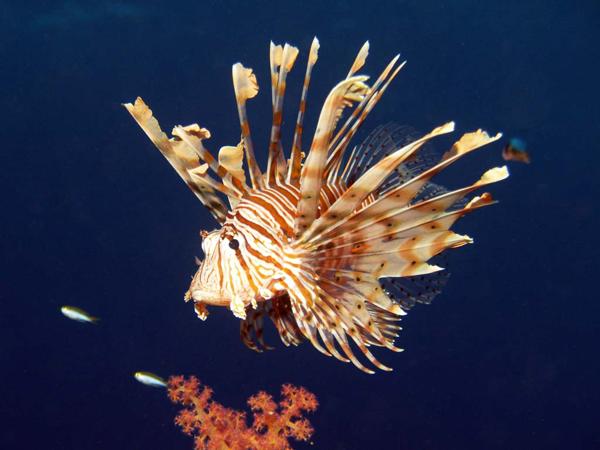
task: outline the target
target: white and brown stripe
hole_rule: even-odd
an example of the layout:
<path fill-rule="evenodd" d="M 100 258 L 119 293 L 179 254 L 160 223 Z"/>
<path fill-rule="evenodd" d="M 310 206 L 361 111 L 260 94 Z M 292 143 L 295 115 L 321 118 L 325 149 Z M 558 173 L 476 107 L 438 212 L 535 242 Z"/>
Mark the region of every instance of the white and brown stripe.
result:
<path fill-rule="evenodd" d="M 316 36 L 312 42 L 308 59 L 306 71 L 301 96 L 299 109 L 297 117 L 295 130 L 290 157 L 290 161 L 286 181 L 289 183 L 294 184 L 298 182 L 300 175 L 301 168 L 302 150 L 301 151 L 302 144 L 303 124 L 307 101 L 308 88 L 309 88 L 312 70 L 318 58 L 319 42 Z"/>
<path fill-rule="evenodd" d="M 251 69 L 245 68 L 242 64 L 238 63 L 232 66 L 232 75 L 240 124 L 242 138 L 244 145 L 251 182 L 254 188 L 261 188 L 263 185 L 262 175 L 255 156 L 246 109 L 246 101 L 258 94 L 258 86 L 256 78 Z"/>
<path fill-rule="evenodd" d="M 271 42 L 272 47 L 271 56 L 272 95 L 273 117 L 268 159 L 267 172 L 267 184 L 272 185 L 278 180 L 283 178 L 286 170 L 281 141 L 281 129 L 283 104 L 285 95 L 287 74 L 291 71 L 298 54 L 298 49 L 286 43 L 281 51 L 281 46 L 273 46 Z M 279 71 L 275 70 L 278 65 Z"/>

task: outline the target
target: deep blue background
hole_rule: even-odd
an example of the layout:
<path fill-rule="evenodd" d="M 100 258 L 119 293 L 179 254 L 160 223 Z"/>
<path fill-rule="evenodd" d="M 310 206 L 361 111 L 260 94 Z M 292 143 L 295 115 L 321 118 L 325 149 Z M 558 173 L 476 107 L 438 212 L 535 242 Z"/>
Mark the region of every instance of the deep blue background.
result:
<path fill-rule="evenodd" d="M 241 407 L 247 397 L 262 388 L 275 393 L 284 381 L 304 385 L 318 395 L 322 406 L 312 418 L 316 431 L 313 449 L 497 449 L 600 448 L 598 403 L 599 399 L 598 215 L 600 6 L 597 1 L 378 1 L 368 5 L 354 0 L 310 3 L 173 1 L 156 3 L 142 1 L 106 2 L 4 2 L 0 10 L 1 208 L 0 315 L 0 449 L 190 449 L 193 444 L 171 424 L 175 411 L 162 392 L 140 385 L 130 376 L 138 369 L 164 374 L 196 374 L 215 389 L 217 399 L 230 406 Z M 214 222 L 119 104 L 142 95 L 165 127 L 197 121 L 212 131 L 211 149 L 238 142 L 239 133 L 230 75 L 231 64 L 240 61 L 256 70 L 263 94 L 248 107 L 257 148 L 263 155 L 269 128 L 268 42 L 286 40 L 302 48 L 299 63 L 289 82 L 286 131 L 293 120 L 307 51 L 314 34 L 322 46 L 309 97 L 309 129 L 328 90 L 344 75 L 363 40 L 370 39 L 372 52 L 365 70 L 375 75 L 398 50 L 409 61 L 363 129 L 362 137 L 376 125 L 390 119 L 426 130 L 454 118 L 459 132 L 481 127 L 527 140 L 534 161 L 530 166 L 511 164 L 512 178 L 491 189 L 501 203 L 462 220 L 456 229 L 474 237 L 477 244 L 455 251 L 451 258 L 453 276 L 445 292 L 430 306 L 418 306 L 406 317 L 399 345 L 406 348 L 405 354 L 377 353 L 396 371 L 369 376 L 317 352 L 309 344 L 287 350 L 270 334 L 278 350 L 259 355 L 245 349 L 238 339 L 238 324 L 227 310 L 216 311 L 202 324 L 182 298 L 195 267 L 193 255 L 200 255 L 198 229 L 214 227 Z M 500 143 L 462 160 L 446 179 L 454 186 L 475 180 L 486 168 L 501 164 Z M 76 304 L 102 317 L 98 327 L 67 321 L 57 310 L 63 304 Z M 451 142 L 439 140 L 441 151 Z"/>

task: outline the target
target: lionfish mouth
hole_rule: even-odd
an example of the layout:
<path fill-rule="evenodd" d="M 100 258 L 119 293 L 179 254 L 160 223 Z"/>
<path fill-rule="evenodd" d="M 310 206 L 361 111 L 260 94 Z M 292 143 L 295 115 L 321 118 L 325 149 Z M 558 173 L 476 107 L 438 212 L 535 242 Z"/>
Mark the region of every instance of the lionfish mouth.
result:
<path fill-rule="evenodd" d="M 218 306 L 230 306 L 232 301 L 231 295 L 218 291 L 214 291 L 203 289 L 193 289 L 191 292 L 191 299 L 196 303 L 203 303 L 207 305 Z M 237 297 L 241 299 L 246 304 L 250 303 L 254 295 L 250 290 L 237 293 Z"/>
<path fill-rule="evenodd" d="M 222 292 L 218 291 L 214 291 L 198 289 L 196 289 L 191 292 L 193 301 L 196 302 L 201 302 L 209 305 L 220 306 L 228 306 L 232 300 L 228 297 L 224 296 Z"/>

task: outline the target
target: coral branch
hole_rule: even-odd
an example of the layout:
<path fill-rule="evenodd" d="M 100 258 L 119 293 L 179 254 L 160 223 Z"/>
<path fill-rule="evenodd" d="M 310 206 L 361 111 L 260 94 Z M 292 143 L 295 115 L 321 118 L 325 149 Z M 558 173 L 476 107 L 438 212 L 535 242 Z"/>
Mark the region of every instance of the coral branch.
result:
<path fill-rule="evenodd" d="M 247 402 L 252 412 L 252 427 L 248 426 L 246 413 L 225 407 L 212 399 L 212 389 L 202 385 L 196 377 L 172 376 L 168 382 L 168 395 L 172 402 L 185 406 L 175 418 L 175 422 L 186 435 L 194 436 L 195 450 L 246 450 L 250 449 L 271 450 L 291 449 L 289 442 L 290 438 L 300 441 L 307 441 L 314 432 L 313 425 L 302 415 L 306 412 L 314 412 L 319 405 L 315 395 L 303 388 L 287 384 L 282 386 L 281 395 L 282 399 L 277 404 L 271 395 L 262 391 L 249 398 Z"/>

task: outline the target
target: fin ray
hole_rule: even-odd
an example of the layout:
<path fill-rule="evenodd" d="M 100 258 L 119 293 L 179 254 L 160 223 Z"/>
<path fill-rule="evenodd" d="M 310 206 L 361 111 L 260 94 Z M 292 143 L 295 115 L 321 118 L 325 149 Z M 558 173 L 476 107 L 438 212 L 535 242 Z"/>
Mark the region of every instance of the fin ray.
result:
<path fill-rule="evenodd" d="M 172 139 L 168 139 L 166 134 L 162 130 L 152 111 L 139 96 L 133 104 L 129 103 L 123 105 L 154 144 L 160 151 L 183 180 L 215 218 L 218 222 L 223 223 L 227 212 L 227 208 L 211 186 L 199 180 L 193 180 L 188 171 L 198 168 L 200 165 L 197 155 L 179 141 Z"/>

